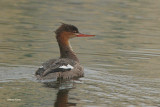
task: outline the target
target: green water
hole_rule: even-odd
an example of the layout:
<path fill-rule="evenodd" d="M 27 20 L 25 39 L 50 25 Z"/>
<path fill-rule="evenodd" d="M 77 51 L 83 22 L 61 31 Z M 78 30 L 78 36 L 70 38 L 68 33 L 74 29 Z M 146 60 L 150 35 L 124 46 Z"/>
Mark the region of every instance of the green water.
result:
<path fill-rule="evenodd" d="M 83 0 L 76 1 L 72 0 L 40 0 L 36 1 L 30 0 L 1 0 L 0 3 L 0 81 L 0 107 L 65 107 L 69 106 L 84 107 L 156 107 L 160 106 L 160 35 L 160 5 L 159 7 L 160 1 L 156 0 L 98 0 L 87 1 Z M 60 22 L 72 24 L 78 27 L 80 32 L 83 33 L 96 35 L 96 37 L 90 38 L 76 38 L 71 40 L 71 44 L 73 49 L 76 53 L 85 69 L 85 76 L 78 81 L 72 81 L 56 88 L 51 88 L 47 87 L 43 84 L 38 82 L 34 76 L 34 72 L 41 64 L 43 62 L 51 58 L 59 58 L 59 49 L 55 37 L 54 31 L 61 25 Z"/>

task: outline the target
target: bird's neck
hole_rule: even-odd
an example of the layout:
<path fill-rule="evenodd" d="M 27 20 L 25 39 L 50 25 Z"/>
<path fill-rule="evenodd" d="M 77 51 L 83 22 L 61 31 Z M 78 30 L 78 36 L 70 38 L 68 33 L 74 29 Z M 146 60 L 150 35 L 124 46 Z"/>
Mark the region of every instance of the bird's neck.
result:
<path fill-rule="evenodd" d="M 58 46 L 59 44 L 60 54 L 60 58 L 68 58 L 76 61 L 79 62 L 79 61 L 76 55 L 73 51 L 69 41 L 68 38 L 57 38 Z"/>

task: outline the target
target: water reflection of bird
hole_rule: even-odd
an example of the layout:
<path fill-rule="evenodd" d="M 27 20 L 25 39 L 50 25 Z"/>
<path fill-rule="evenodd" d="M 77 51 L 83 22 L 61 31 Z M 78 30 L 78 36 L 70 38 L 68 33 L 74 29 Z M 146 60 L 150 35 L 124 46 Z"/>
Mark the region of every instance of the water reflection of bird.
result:
<path fill-rule="evenodd" d="M 74 103 L 68 102 L 68 96 L 69 90 L 67 89 L 63 89 L 65 90 L 60 90 L 58 91 L 56 100 L 54 104 L 54 107 L 66 107 L 73 106 L 71 107 L 76 106 L 76 103 Z"/>
<path fill-rule="evenodd" d="M 58 90 L 57 95 L 57 96 L 54 102 L 53 107 L 71 107 L 69 106 L 73 107 L 76 106 L 76 103 L 70 102 L 68 96 L 69 96 L 69 92 L 71 89 L 75 89 L 76 88 L 75 85 L 76 81 L 79 82 L 81 81 L 77 79 L 75 81 L 75 79 L 73 80 L 71 79 L 69 80 L 56 81 L 52 82 L 54 81 L 50 82 L 46 82 L 45 81 L 44 86 L 48 88 L 52 88 Z M 56 93 L 51 93 L 54 94 Z"/>
<path fill-rule="evenodd" d="M 39 80 L 54 79 L 69 79 L 74 78 L 81 77 L 85 74 L 83 72 L 83 68 L 80 64 L 78 59 L 76 55 L 73 51 L 69 42 L 69 39 L 76 37 L 90 37 L 95 35 L 88 35 L 79 33 L 78 29 L 75 26 L 67 24 L 63 24 L 54 32 L 56 33 L 56 37 L 60 50 L 60 58 L 56 60 L 55 59 L 51 59 L 44 63 L 42 65 L 36 72 L 35 74 L 36 76 Z"/>

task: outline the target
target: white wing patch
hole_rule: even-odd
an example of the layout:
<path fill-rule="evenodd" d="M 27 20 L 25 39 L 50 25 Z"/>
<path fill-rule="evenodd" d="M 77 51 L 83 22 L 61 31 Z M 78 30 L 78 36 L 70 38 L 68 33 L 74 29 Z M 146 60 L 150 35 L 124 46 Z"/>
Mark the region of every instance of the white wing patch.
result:
<path fill-rule="evenodd" d="M 43 66 L 38 67 L 41 68 L 43 68 Z"/>
<path fill-rule="evenodd" d="M 66 67 L 65 65 L 59 67 L 59 68 L 66 69 L 73 69 L 73 65 L 72 67 L 69 63 Z"/>

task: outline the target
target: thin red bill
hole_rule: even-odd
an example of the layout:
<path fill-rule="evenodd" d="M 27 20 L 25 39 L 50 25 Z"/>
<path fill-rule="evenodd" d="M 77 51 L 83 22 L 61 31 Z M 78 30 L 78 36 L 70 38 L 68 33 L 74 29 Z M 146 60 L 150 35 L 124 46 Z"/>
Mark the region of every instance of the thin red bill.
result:
<path fill-rule="evenodd" d="M 82 34 L 80 33 L 75 36 L 80 37 L 91 37 L 96 35 L 92 35 Z"/>

